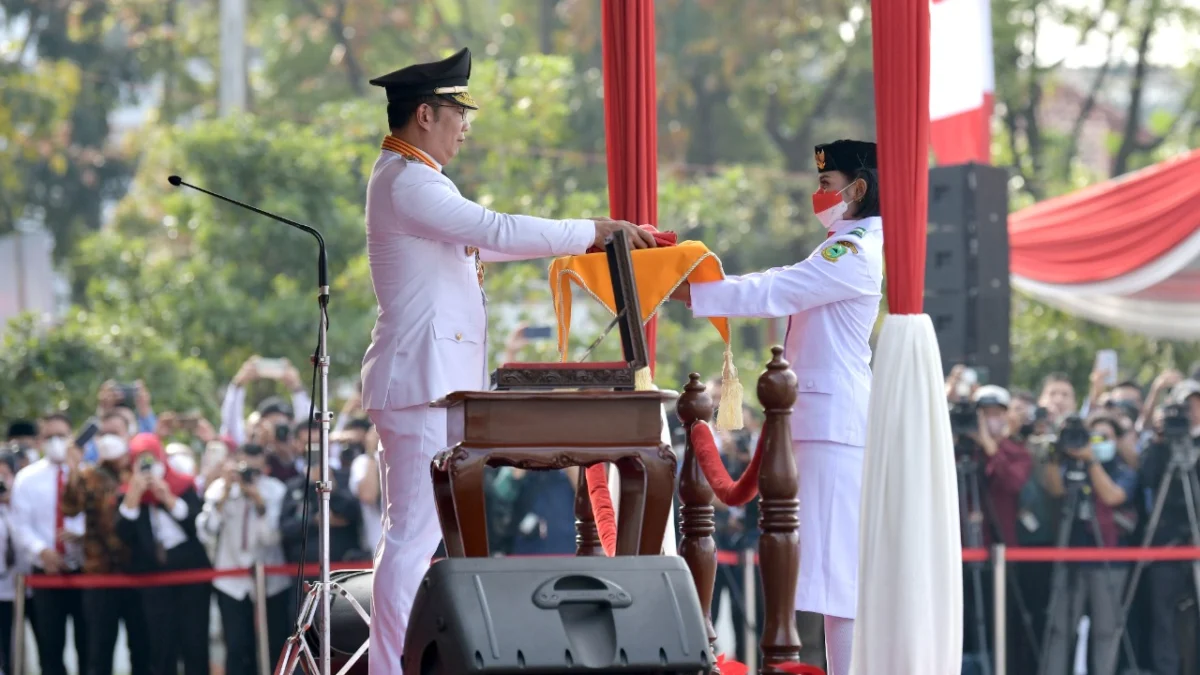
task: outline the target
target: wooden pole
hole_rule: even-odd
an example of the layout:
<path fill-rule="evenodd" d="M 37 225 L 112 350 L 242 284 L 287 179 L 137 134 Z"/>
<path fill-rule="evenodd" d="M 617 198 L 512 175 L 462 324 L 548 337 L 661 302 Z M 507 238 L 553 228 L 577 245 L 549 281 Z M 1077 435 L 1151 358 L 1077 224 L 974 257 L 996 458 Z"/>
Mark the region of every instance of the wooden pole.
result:
<path fill-rule="evenodd" d="M 715 654 L 717 636 L 712 622 L 711 609 L 716 570 L 715 517 L 713 504 L 714 494 L 697 460 L 689 432 L 686 442 L 679 481 L 681 539 L 679 545 L 679 553 L 691 571 L 705 618 L 709 642 Z M 676 405 L 676 412 L 685 429 L 689 431 L 696 422 L 710 422 L 714 409 L 713 402 L 698 374 L 690 373 L 688 382 Z"/>
<path fill-rule="evenodd" d="M 784 673 L 776 667 L 782 663 L 798 661 L 801 644 L 796 627 L 794 609 L 799 567 L 798 526 L 798 474 L 791 443 L 790 418 L 796 398 L 796 377 L 782 356 L 783 348 L 775 345 L 772 349 L 773 356 L 757 385 L 758 398 L 764 409 L 766 419 L 762 430 L 764 447 L 759 478 L 760 522 L 759 560 L 764 592 L 764 624 L 761 642 L 763 657 L 762 673 Z M 746 589 L 751 594 L 755 589 Z"/>

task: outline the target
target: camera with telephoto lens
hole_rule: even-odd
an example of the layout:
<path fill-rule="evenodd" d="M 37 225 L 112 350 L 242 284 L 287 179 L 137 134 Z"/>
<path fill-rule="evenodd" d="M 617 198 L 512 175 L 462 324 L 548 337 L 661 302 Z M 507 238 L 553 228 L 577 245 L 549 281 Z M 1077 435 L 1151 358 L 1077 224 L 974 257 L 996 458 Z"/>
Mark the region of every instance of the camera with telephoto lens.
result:
<path fill-rule="evenodd" d="M 237 470 L 241 480 L 244 483 L 252 483 L 261 473 L 259 469 L 255 467 L 252 467 L 243 462 L 238 465 Z"/>
<path fill-rule="evenodd" d="M 1163 407 L 1162 435 L 1167 442 L 1186 440 L 1191 434 L 1191 425 L 1186 407 L 1181 404 L 1170 404 Z"/>
<path fill-rule="evenodd" d="M 978 417 L 977 408 L 974 403 L 967 401 L 961 401 L 954 404 L 949 412 L 952 434 L 955 436 L 961 436 L 978 431 Z"/>

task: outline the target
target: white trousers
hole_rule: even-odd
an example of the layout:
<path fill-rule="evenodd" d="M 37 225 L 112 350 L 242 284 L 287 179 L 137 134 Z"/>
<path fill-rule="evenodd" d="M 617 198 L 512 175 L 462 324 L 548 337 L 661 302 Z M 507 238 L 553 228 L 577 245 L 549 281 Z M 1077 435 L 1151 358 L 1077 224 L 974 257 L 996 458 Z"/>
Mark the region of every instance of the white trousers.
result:
<path fill-rule="evenodd" d="M 396 410 L 369 410 L 369 415 L 379 434 L 382 448 L 378 454 L 381 477 L 383 533 L 375 553 L 369 655 L 369 675 L 400 675 L 405 634 L 416 593 L 442 538 L 434 499 L 430 468 L 432 458 L 446 446 L 446 410 L 430 408 L 427 404 Z"/>
<path fill-rule="evenodd" d="M 845 619 L 855 619 L 857 604 L 860 501 L 862 478 L 863 447 L 824 441 L 794 441 L 793 450 L 799 476 L 799 532 L 800 566 L 795 609 Z"/>

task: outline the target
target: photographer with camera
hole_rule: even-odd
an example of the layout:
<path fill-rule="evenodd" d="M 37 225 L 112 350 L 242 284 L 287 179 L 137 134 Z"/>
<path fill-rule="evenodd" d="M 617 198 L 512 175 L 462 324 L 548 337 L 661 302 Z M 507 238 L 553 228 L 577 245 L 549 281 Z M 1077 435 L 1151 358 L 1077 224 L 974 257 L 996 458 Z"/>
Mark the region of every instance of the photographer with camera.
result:
<path fill-rule="evenodd" d="M 1143 545 L 1161 547 L 1200 545 L 1196 508 L 1200 501 L 1200 486 L 1196 481 L 1197 458 L 1200 454 L 1200 382 L 1185 380 L 1175 386 L 1161 412 L 1161 420 L 1142 455 L 1141 481 L 1147 492 L 1149 519 Z M 1194 611 L 1190 602 L 1197 591 L 1198 564 L 1194 562 L 1152 562 L 1146 571 L 1150 623 L 1150 663 L 1155 673 L 1170 674 L 1178 673 L 1181 665 L 1181 652 L 1176 626 L 1183 605 Z M 1126 596 L 1127 603 L 1136 589 L 1143 563 L 1139 562 L 1131 582 L 1134 586 Z"/>
<path fill-rule="evenodd" d="M 115 413 L 124 416 L 130 429 L 129 437 L 136 433 L 155 432 L 158 421 L 151 404 L 150 392 L 142 380 L 124 383 L 110 379 L 104 382 L 99 389 L 97 396 L 97 406 L 96 417 L 102 420 L 105 416 Z M 98 460 L 98 449 L 94 442 L 88 442 L 83 446 L 85 460 L 90 463 Z"/>
<path fill-rule="evenodd" d="M 82 571 L 86 574 L 130 573 L 131 550 L 117 534 L 117 505 L 122 482 L 130 467 L 129 443 L 134 434 L 129 415 L 114 407 L 100 418 L 98 433 L 91 444 L 96 448 L 97 462 L 91 465 L 76 463 L 70 467 L 61 498 L 61 507 L 65 517 L 82 514 L 84 518 Z M 133 675 L 147 675 L 150 671 L 146 620 L 135 588 L 101 588 L 85 588 L 82 592 L 82 607 L 87 627 L 86 675 L 112 675 L 119 624 L 124 624 Z"/>
<path fill-rule="evenodd" d="M 129 453 L 132 463 L 120 490 L 116 533 L 130 550 L 129 572 L 138 574 L 211 568 L 206 552 L 196 533 L 196 517 L 202 507 L 191 476 L 177 472 L 172 468 L 159 436 L 141 432 L 129 442 Z M 181 659 L 185 675 L 207 675 L 209 668 L 209 613 L 211 583 L 203 582 L 179 585 L 143 587 L 131 590 L 145 617 L 147 626 L 150 672 L 155 675 L 178 672 Z"/>
<path fill-rule="evenodd" d="M 1011 437 L 1011 423 L 1008 412 L 1011 399 L 1008 391 L 996 385 L 985 385 L 976 390 L 971 404 L 958 404 L 951 410 L 952 424 L 957 457 L 983 469 L 986 496 L 980 504 L 968 504 L 972 517 L 987 520 L 987 526 L 982 529 L 982 546 L 989 546 L 999 540 L 1009 546 L 1016 546 L 1018 495 L 1032 472 L 1032 459 L 1027 447 Z"/>
<path fill-rule="evenodd" d="M 286 488 L 282 482 L 264 471 L 267 464 L 266 450 L 261 445 L 245 444 L 224 467 L 223 475 L 211 483 L 205 493 L 205 502 L 196 522 L 197 533 L 206 546 L 214 568 L 219 570 L 253 567 L 256 563 L 275 565 L 285 563 L 280 538 L 280 516 Z M 253 578 L 247 575 L 217 578 L 212 582 L 220 612 L 226 648 L 225 675 L 257 675 L 255 643 L 254 588 Z M 269 653 L 278 657 L 291 627 L 290 604 L 292 581 L 288 576 L 268 576 L 266 581 Z"/>
<path fill-rule="evenodd" d="M 287 490 L 281 505 L 280 529 L 286 562 L 292 563 L 303 562 L 319 562 L 320 499 L 313 488 L 320 479 L 320 463 L 315 461 L 305 474 L 294 477 L 286 483 Z M 330 561 L 370 560 L 370 554 L 365 554 L 359 547 L 361 540 L 362 512 L 356 497 L 342 481 L 342 475 L 331 473 L 329 533 L 329 557 Z"/>
<path fill-rule="evenodd" d="M 288 359 L 268 359 L 255 355 L 246 360 L 227 387 L 221 410 L 220 435 L 230 437 L 239 445 L 249 442 L 264 446 L 270 444 L 271 438 L 255 437 L 250 433 L 258 430 L 255 423 L 265 423 L 261 428 L 273 432 L 279 426 L 307 420 L 311 399 L 297 370 Z M 246 388 L 255 381 L 274 380 L 282 384 L 291 395 L 290 404 L 275 396 L 269 396 L 260 401 L 250 422 L 248 431 L 245 410 Z"/>
<path fill-rule="evenodd" d="M 1113 513 L 1135 493 L 1138 477 L 1117 455 L 1117 441 L 1123 433 L 1120 423 L 1109 417 L 1094 417 L 1086 423 L 1077 416 L 1069 416 L 1064 421 L 1045 467 L 1044 480 L 1048 493 L 1064 502 L 1058 533 L 1057 547 L 1116 547 L 1120 532 Z M 1117 665 L 1117 652 L 1110 647 L 1117 640 L 1122 611 L 1121 596 L 1127 567 L 1107 562 L 1055 563 L 1040 673 L 1047 675 L 1060 675 L 1066 672 L 1076 639 L 1076 628 L 1085 612 L 1090 618 L 1090 650 L 1093 672 L 1097 675 L 1114 675 Z M 1131 652 L 1131 647 L 1126 640 L 1126 649 Z"/>
<path fill-rule="evenodd" d="M 1032 461 L 1026 447 L 1011 438 L 1009 410 L 1011 397 L 1008 391 L 996 385 L 985 385 L 975 389 L 969 400 L 959 400 L 950 410 L 951 428 L 955 444 L 956 465 L 959 482 L 960 518 L 964 547 L 977 548 L 989 546 L 998 541 L 1016 546 L 1016 528 L 1019 492 L 1031 475 Z M 964 653 L 973 654 L 976 665 L 984 673 L 988 673 L 988 638 L 992 613 L 991 577 L 984 578 L 981 563 L 967 563 L 971 575 L 963 580 L 971 585 L 964 592 L 965 613 L 974 620 L 973 630 L 964 631 Z M 1008 601 L 1013 609 L 1007 615 L 1011 621 L 1010 631 L 1015 635 L 1025 635 L 1027 641 L 1034 642 L 1032 620 L 1017 585 L 1013 583 Z M 1020 641 L 1014 639 L 1010 646 L 1016 654 Z"/>

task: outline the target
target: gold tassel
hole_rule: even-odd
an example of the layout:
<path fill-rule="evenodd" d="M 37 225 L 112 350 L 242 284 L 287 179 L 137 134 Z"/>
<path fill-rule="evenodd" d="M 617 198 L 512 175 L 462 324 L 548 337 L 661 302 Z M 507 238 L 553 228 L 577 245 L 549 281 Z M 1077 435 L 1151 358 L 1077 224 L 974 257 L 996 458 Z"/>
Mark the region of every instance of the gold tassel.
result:
<path fill-rule="evenodd" d="M 652 390 L 655 388 L 652 381 L 651 372 L 649 367 L 645 367 L 635 371 L 635 390 L 640 391 L 645 391 Z"/>
<path fill-rule="evenodd" d="M 733 356 L 731 348 L 728 344 L 724 354 L 724 362 L 721 386 L 721 401 L 717 415 L 716 426 L 718 430 L 735 430 L 742 429 L 744 425 L 743 414 L 743 387 L 739 379 L 737 370 L 733 363 Z"/>

